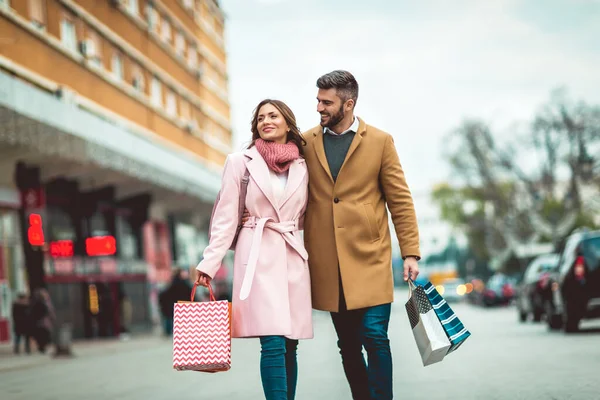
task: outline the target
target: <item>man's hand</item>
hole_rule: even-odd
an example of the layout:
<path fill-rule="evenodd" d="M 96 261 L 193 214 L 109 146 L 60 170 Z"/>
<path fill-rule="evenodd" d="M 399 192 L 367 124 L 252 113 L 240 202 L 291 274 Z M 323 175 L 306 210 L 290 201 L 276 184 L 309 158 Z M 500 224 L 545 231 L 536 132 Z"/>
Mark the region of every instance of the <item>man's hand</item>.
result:
<path fill-rule="evenodd" d="M 212 279 L 211 277 L 207 275 L 202 272 L 197 270 L 197 277 L 195 283 L 197 285 L 207 287 L 210 283 Z"/>
<path fill-rule="evenodd" d="M 409 276 L 413 281 L 416 280 L 417 276 L 418 276 L 419 272 L 418 262 L 416 258 L 409 256 L 404 261 L 404 281 L 408 281 Z"/>
<path fill-rule="evenodd" d="M 248 210 L 246 209 L 244 209 L 244 212 L 242 216 L 242 224 L 245 224 L 248 220 L 250 218 L 250 214 Z"/>

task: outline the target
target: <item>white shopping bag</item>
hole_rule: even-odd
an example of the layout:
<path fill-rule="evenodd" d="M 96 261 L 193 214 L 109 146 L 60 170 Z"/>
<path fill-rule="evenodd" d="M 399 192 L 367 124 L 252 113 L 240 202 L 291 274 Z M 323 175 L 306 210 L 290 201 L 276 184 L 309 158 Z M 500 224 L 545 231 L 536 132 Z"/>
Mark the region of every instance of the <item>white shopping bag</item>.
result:
<path fill-rule="evenodd" d="M 409 279 L 409 299 L 406 304 L 406 308 L 413 333 L 424 366 L 426 366 L 442 361 L 451 346 L 449 339 L 422 286 L 417 286 Z"/>

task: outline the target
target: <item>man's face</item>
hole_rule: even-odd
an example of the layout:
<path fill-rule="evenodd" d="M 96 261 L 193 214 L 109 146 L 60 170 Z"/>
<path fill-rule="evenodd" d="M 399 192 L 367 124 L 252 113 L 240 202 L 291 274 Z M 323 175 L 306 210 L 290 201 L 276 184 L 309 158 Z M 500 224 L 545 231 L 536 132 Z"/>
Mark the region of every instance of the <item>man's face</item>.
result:
<path fill-rule="evenodd" d="M 321 116 L 320 123 L 321 126 L 330 128 L 335 126 L 341 122 L 345 116 L 344 107 L 342 100 L 337 94 L 336 89 L 333 88 L 329 89 L 319 89 L 317 98 L 318 102 L 317 109 Z"/>

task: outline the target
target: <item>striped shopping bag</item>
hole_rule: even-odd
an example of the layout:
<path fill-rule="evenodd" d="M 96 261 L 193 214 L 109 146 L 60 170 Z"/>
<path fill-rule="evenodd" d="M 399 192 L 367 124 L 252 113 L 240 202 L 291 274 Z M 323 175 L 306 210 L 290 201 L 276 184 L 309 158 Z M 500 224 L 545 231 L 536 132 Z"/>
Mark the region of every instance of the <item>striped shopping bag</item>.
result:
<path fill-rule="evenodd" d="M 425 293 L 430 301 L 451 343 L 447 355 L 459 348 L 471 334 L 465 327 L 446 301 L 439 293 L 431 283 L 432 282 L 427 282 L 423 287 Z"/>
<path fill-rule="evenodd" d="M 409 280 L 409 298 L 405 305 L 412 331 L 424 366 L 427 366 L 442 361 L 451 345 L 442 325 L 434 310 L 432 305 L 424 291 L 423 286 L 416 286 L 412 280 Z"/>
<path fill-rule="evenodd" d="M 209 283 L 210 301 L 206 302 L 194 302 L 196 285 L 192 288 L 191 302 L 178 302 L 174 304 L 173 349 L 173 368 L 178 371 L 221 372 L 229 370 L 231 366 L 231 303 L 227 301 L 216 301 L 212 289 Z"/>

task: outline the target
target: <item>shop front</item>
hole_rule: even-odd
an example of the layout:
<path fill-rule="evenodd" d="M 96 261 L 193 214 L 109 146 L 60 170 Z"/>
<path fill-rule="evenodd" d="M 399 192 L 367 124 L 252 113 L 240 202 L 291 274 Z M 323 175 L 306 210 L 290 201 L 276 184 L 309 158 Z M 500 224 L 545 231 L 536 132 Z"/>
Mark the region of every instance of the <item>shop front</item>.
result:
<path fill-rule="evenodd" d="M 156 138 L 153 133 L 104 113 L 74 93 L 70 97 L 58 96 L 0 72 L 0 87 L 7 89 L 0 92 L 0 118 L 8 128 L 0 131 L 0 188 L 5 181 L 13 188 L 14 206 L 4 207 L 1 202 L 0 224 L 0 340 L 6 340 L 11 303 L 18 291 L 32 292 L 38 288 L 48 288 L 57 316 L 57 324 L 70 324 L 75 337 L 111 336 L 126 328 L 146 329 L 157 320 L 156 297 L 159 287 L 170 279 L 173 264 L 172 239 L 168 219 L 172 213 L 195 212 L 207 220 L 220 185 L 220 168 L 200 157 Z M 186 265 L 196 256 L 190 253 Z"/>
<path fill-rule="evenodd" d="M 18 218 L 18 210 L 20 203 L 17 190 L 7 187 L 0 187 L 0 343 L 7 342 L 12 339 L 11 319 L 12 321 L 11 309 L 12 301 L 18 293 L 26 292 L 26 275 L 23 266 L 22 248 Z"/>

